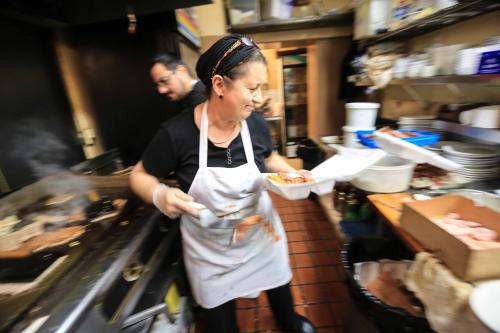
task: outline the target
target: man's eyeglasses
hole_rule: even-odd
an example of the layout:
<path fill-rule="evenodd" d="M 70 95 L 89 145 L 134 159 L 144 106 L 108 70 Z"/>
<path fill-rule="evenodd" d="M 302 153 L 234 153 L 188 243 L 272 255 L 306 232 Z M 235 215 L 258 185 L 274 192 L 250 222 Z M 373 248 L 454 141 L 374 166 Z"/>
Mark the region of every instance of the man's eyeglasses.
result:
<path fill-rule="evenodd" d="M 216 64 L 214 68 L 212 73 L 212 77 L 214 76 L 220 65 L 223 60 L 230 54 L 240 46 L 243 44 L 250 47 L 254 47 L 258 49 L 260 49 L 256 43 L 251 39 L 247 37 L 242 37 L 236 41 L 223 55 L 219 61 Z"/>
<path fill-rule="evenodd" d="M 172 71 L 172 73 L 166 76 L 162 77 L 156 82 L 155 83 L 157 87 L 167 87 L 170 82 L 173 76 L 174 74 L 175 76 L 175 71 Z"/>

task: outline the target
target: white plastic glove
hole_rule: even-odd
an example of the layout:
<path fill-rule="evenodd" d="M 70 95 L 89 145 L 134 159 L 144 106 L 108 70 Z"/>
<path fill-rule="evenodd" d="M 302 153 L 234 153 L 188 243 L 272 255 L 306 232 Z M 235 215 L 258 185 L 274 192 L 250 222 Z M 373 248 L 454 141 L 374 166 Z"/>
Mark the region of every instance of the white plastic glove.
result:
<path fill-rule="evenodd" d="M 178 218 L 181 214 L 188 213 L 194 215 L 198 215 L 198 210 L 188 203 L 193 202 L 193 198 L 179 189 L 177 188 L 170 188 L 164 184 L 160 184 L 155 187 L 152 197 L 154 205 L 164 214 L 170 218 L 174 219 Z"/>

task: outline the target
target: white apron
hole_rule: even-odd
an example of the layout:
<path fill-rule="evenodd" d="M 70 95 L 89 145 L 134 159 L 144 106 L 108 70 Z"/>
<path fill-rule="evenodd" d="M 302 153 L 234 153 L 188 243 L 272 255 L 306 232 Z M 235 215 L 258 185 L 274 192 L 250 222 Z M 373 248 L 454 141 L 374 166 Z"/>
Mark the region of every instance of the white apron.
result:
<path fill-rule="evenodd" d="M 255 162 L 251 140 L 246 121 L 242 122 L 241 135 L 245 152 L 247 163 L 235 168 L 207 167 L 208 133 L 207 105 L 205 102 L 201 118 L 199 158 L 199 168 L 188 193 L 198 202 L 205 206 L 222 219 L 206 228 L 202 226 L 199 219 L 185 213 L 181 218 L 181 228 L 183 240 L 184 259 L 195 301 L 205 308 L 213 308 L 238 297 L 257 297 L 261 291 L 271 289 L 288 283 L 292 278 L 289 262 L 286 236 L 280 219 L 273 207 L 268 193 L 264 190 L 262 177 Z M 246 216 L 262 216 L 261 222 L 242 228 L 242 221 Z M 227 220 L 223 216 L 231 216 L 232 220 Z"/>

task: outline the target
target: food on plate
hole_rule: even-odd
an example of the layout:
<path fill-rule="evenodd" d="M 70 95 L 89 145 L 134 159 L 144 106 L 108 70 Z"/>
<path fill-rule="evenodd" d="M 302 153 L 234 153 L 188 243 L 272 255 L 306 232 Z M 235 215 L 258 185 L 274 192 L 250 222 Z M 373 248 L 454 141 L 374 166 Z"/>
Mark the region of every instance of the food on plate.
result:
<path fill-rule="evenodd" d="M 384 127 L 376 131 L 381 132 L 392 136 L 398 138 L 403 138 L 401 139 L 407 138 L 411 138 L 420 136 L 419 134 L 411 132 L 403 132 L 396 130 L 391 129 L 393 128 L 388 127 Z M 376 138 L 374 134 L 368 134 L 364 136 L 369 139 L 374 139 Z"/>
<path fill-rule="evenodd" d="M 435 223 L 448 232 L 470 245 L 475 247 L 488 244 L 483 244 L 481 243 L 495 243 L 499 246 L 498 233 L 494 230 L 485 227 L 477 222 L 464 220 L 458 213 L 449 213 L 444 218 L 436 220 Z M 489 244 L 490 245 L 496 245 L 494 244 Z"/>
<path fill-rule="evenodd" d="M 429 164 L 418 164 L 415 168 L 411 183 L 412 188 L 431 188 L 435 189 L 445 187 L 453 187 L 453 186 L 465 183 L 466 181 L 458 175 L 446 172 L 447 171 L 431 165 Z"/>
<path fill-rule="evenodd" d="M 277 174 L 273 174 L 268 176 L 268 180 L 269 179 L 276 182 L 280 184 L 297 184 L 313 182 L 313 178 L 308 178 L 298 173 L 288 173 L 280 172 Z"/>
<path fill-rule="evenodd" d="M 447 171 L 432 165 L 428 164 L 418 164 L 415 168 L 413 177 L 416 178 L 421 178 L 425 177 L 430 178 L 436 178 L 447 175 L 448 173 Z"/>

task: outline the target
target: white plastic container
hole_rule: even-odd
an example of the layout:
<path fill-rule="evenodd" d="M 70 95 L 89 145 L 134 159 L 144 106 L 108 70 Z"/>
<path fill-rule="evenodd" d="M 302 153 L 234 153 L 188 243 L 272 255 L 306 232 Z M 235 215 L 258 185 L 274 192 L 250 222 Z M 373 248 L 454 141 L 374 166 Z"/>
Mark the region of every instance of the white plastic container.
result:
<path fill-rule="evenodd" d="M 355 14 L 354 37 L 355 39 L 375 35 L 378 30 L 388 29 L 389 27 L 391 15 L 391 10 L 392 0 L 356 0 Z"/>
<path fill-rule="evenodd" d="M 332 191 L 336 180 L 332 177 L 324 179 L 316 179 L 312 182 L 307 183 L 291 184 L 281 184 L 276 182 L 266 177 L 270 174 L 263 174 L 265 178 L 265 184 L 266 188 L 279 195 L 289 200 L 296 200 L 305 199 L 309 196 L 310 192 L 316 193 L 318 195 L 322 195 L 333 192 Z"/>
<path fill-rule="evenodd" d="M 372 128 L 375 124 L 377 113 L 380 107 L 380 103 L 348 103 L 345 105 L 346 111 L 346 125 L 350 127 L 363 128 Z"/>
<path fill-rule="evenodd" d="M 370 192 L 379 193 L 391 193 L 402 192 L 408 189 L 410 184 L 414 169 L 416 164 L 407 160 L 398 157 L 393 155 L 388 155 L 373 165 L 359 173 L 351 182 L 355 186 L 360 189 Z"/>
<path fill-rule="evenodd" d="M 500 128 L 500 105 L 495 105 L 491 106 L 487 106 L 478 108 L 460 113 L 459 118 L 461 123 L 475 127 L 486 128 Z"/>
<path fill-rule="evenodd" d="M 358 137 L 356 133 L 358 131 L 371 131 L 375 130 L 375 127 L 359 128 L 357 127 L 345 126 L 342 128 L 344 133 L 343 136 L 344 142 L 343 146 L 350 148 L 365 148 L 359 141 Z"/>

